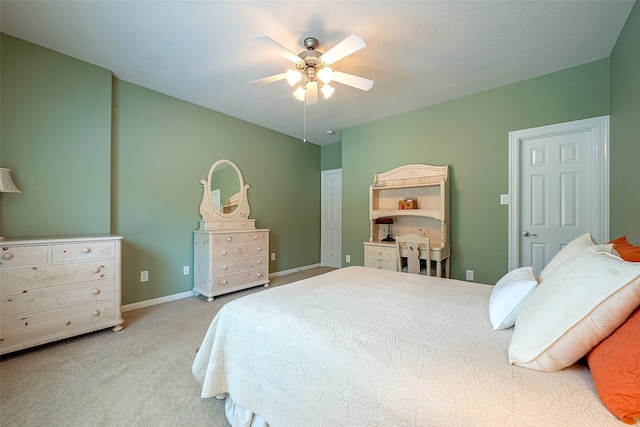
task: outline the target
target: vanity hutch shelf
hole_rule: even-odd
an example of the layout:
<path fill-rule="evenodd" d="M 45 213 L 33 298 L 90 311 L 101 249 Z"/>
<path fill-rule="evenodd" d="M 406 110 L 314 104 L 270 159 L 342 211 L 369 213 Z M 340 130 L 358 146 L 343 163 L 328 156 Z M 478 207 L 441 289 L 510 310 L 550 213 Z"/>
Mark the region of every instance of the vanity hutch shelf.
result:
<path fill-rule="evenodd" d="M 250 210 L 246 195 L 249 185 L 245 185 L 239 168 L 230 160 L 220 160 L 212 165 L 209 171 L 208 179 L 199 181 L 203 186 L 203 196 L 200 207 L 200 213 L 203 219 L 199 221 L 199 229 L 194 231 L 194 292 L 207 297 L 207 301 L 213 301 L 216 296 L 252 287 L 269 284 L 269 229 L 256 229 L 255 220 L 248 218 Z M 233 194 L 226 198 L 227 202 L 219 209 L 212 199 L 212 191 Z"/>
<path fill-rule="evenodd" d="M 436 275 L 441 278 L 444 264 L 444 272 L 447 278 L 450 273 L 450 248 L 449 237 L 450 223 L 448 166 L 438 166 L 413 164 L 399 167 L 389 171 L 376 174 L 370 190 L 370 234 L 368 242 L 364 242 L 365 266 L 390 270 L 397 270 L 397 260 L 395 242 L 384 240 L 388 233 L 392 237 L 408 233 L 430 238 L 430 257 L 436 264 Z M 417 209 L 399 209 L 399 202 L 408 199 L 416 199 Z M 378 218 L 393 218 L 393 224 L 376 224 Z"/>

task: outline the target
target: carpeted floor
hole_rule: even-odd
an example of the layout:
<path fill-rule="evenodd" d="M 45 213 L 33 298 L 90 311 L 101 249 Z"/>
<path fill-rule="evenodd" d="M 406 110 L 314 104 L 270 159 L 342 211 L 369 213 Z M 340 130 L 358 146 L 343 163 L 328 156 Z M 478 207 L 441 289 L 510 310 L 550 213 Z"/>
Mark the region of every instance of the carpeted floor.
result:
<path fill-rule="evenodd" d="M 218 297 L 212 303 L 201 297 L 191 297 L 167 303 L 125 312 L 125 328 L 116 334 L 109 329 L 2 356 L 0 363 L 0 426 L 228 426 L 222 401 L 200 398 L 200 386 L 191 373 L 191 365 L 211 320 L 225 303 L 248 294 L 263 291 L 269 288 L 259 287 Z M 278 286 L 332 270 L 332 268 L 316 268 L 274 278 L 271 282 L 271 286 Z"/>

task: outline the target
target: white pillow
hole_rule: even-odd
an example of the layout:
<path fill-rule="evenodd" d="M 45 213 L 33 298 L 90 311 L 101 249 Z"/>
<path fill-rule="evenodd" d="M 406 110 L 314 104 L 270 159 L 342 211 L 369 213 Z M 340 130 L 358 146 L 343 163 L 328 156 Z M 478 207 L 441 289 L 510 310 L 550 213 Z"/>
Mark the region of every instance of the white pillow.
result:
<path fill-rule="evenodd" d="M 527 368 L 544 371 L 557 371 L 573 364 L 621 325 L 640 303 L 640 264 L 627 262 L 607 252 L 607 246 L 601 245 L 587 248 L 558 265 L 533 291 L 524 301 L 517 319 L 509 349 L 509 363 Z"/>
<path fill-rule="evenodd" d="M 560 249 L 560 250 L 549 262 L 540 273 L 538 277 L 538 283 L 542 282 L 546 276 L 550 274 L 552 270 L 569 258 L 587 248 L 597 244 L 597 243 L 589 233 L 583 235 L 576 238 Z"/>
<path fill-rule="evenodd" d="M 522 302 L 531 291 L 538 284 L 532 272 L 532 267 L 522 267 L 510 271 L 497 282 L 492 291 L 489 302 L 489 317 L 494 330 L 500 330 L 509 328 L 513 326 L 519 313 Z"/>

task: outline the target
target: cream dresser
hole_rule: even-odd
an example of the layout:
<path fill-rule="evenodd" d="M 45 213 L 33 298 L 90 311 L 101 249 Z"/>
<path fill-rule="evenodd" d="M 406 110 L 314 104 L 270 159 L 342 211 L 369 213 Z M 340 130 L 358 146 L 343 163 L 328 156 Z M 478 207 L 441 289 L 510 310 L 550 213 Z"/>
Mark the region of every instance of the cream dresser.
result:
<path fill-rule="evenodd" d="M 204 296 L 211 302 L 216 296 L 252 287 L 269 284 L 269 229 L 256 229 L 255 220 L 248 218 L 250 210 L 246 195 L 249 186 L 244 184 L 242 175 L 238 167 L 230 160 L 220 160 L 211 166 L 207 180 L 200 180 L 203 187 L 203 196 L 200 208 L 202 219 L 199 223 L 199 229 L 194 231 L 194 292 Z M 214 200 L 214 194 L 219 200 Z"/>
<path fill-rule="evenodd" d="M 115 332 L 122 329 L 123 319 L 121 313 L 121 236 L 87 236 L 87 237 L 10 239 L 0 242 L 0 354 L 3 354 L 101 329 L 112 327 Z"/>

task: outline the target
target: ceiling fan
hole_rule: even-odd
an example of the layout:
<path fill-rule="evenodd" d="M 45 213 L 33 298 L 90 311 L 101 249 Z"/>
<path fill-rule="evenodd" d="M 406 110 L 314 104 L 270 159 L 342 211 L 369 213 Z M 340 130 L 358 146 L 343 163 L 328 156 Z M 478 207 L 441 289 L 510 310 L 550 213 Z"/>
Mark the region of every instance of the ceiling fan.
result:
<path fill-rule="evenodd" d="M 359 35 L 352 34 L 323 54 L 316 50 L 319 43 L 315 37 L 308 37 L 303 40 L 306 50 L 297 55 L 287 49 L 267 36 L 256 36 L 255 40 L 279 52 L 282 56 L 295 64 L 295 69 L 290 69 L 283 73 L 249 82 L 253 87 L 274 82 L 285 79 L 291 87 L 299 83 L 299 85 L 293 94 L 295 98 L 301 101 L 306 101 L 307 106 L 318 102 L 318 91 L 322 92 L 325 99 L 329 98 L 335 89 L 328 84 L 333 81 L 367 91 L 373 86 L 374 82 L 369 79 L 333 70 L 330 66 L 341 59 L 365 47 L 366 43 Z"/>

